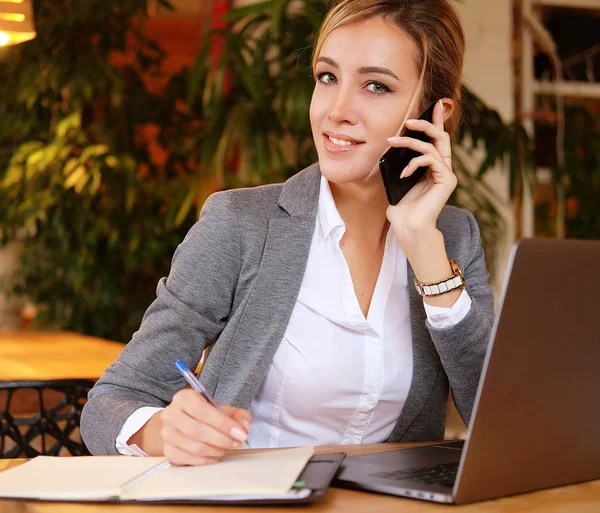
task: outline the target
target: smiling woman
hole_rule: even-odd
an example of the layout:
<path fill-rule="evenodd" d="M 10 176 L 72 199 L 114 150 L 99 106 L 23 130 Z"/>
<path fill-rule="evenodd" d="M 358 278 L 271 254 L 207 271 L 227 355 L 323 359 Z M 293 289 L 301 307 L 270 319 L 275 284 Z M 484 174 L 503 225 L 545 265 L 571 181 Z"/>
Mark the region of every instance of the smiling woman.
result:
<path fill-rule="evenodd" d="M 390 24 L 382 17 L 373 17 L 359 24 L 345 25 L 332 32 L 322 45 L 314 69 L 317 81 L 311 105 L 310 114 L 321 171 L 330 182 L 352 182 L 366 177 L 388 147 L 387 138 L 398 134 L 402 118 L 419 87 L 419 70 L 412 57 L 416 52 L 415 44 L 402 30 Z M 353 152 L 351 165 L 339 166 L 337 155 L 349 156 L 347 152 Z M 336 171 L 344 176 L 332 176 Z M 365 66 L 369 62 L 379 65 Z"/>
<path fill-rule="evenodd" d="M 460 85 L 465 40 L 456 13 L 448 0 L 343 0 L 335 3 L 324 21 L 314 52 L 315 85 L 309 115 L 319 161 L 282 184 L 227 191 L 213 194 L 205 204 L 200 219 L 176 251 L 169 276 L 158 284 L 157 299 L 149 308 L 138 332 L 91 392 L 82 416 L 82 434 L 91 453 L 163 454 L 177 464 L 213 463 L 248 439 L 253 447 L 341 444 L 442 439 L 449 387 L 465 422 L 469 420 L 493 319 L 493 302 L 477 225 L 471 213 L 445 205 L 457 182 L 452 167 L 450 142 L 460 118 Z M 428 171 L 397 205 L 389 206 L 377 163 L 390 146 L 414 150 L 420 155 L 396 173 L 409 176 L 420 166 Z M 200 379 L 224 410 L 218 411 L 185 385 L 173 363 L 179 359 L 195 369 L 206 347 L 212 348 L 200 371 Z M 430 142 L 399 136 L 406 126 L 426 134 Z M 411 120 L 430 104 L 435 105 L 432 122 Z"/>

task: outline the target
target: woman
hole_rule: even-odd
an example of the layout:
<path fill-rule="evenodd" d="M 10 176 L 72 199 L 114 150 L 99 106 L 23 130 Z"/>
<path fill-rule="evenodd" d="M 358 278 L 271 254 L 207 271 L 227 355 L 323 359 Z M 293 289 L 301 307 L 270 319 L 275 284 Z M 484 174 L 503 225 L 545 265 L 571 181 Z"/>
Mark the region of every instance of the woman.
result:
<path fill-rule="evenodd" d="M 92 453 L 166 455 L 173 463 L 198 465 L 218 461 L 228 449 L 240 447 L 246 439 L 255 447 L 443 439 L 449 384 L 463 420 L 469 420 L 493 318 L 493 300 L 476 223 L 468 212 L 444 205 L 458 183 L 452 169 L 450 134 L 455 134 L 460 114 L 460 81 L 465 40 L 456 13 L 448 0 L 345 0 L 335 3 L 325 20 L 315 47 L 313 70 L 316 81 L 309 117 L 320 161 L 282 184 L 222 192 L 208 198 L 200 219 L 176 251 L 169 276 L 158 283 L 157 298 L 146 313 L 139 331 L 91 392 L 81 418 L 83 439 Z M 376 163 L 389 146 L 409 147 L 423 154 L 398 173 L 409 177 L 419 166 L 429 166 L 428 174 L 395 206 L 389 206 Z M 205 348 L 213 345 L 199 377 L 223 408 L 221 413 L 188 388 L 173 364 L 179 358 L 195 369 Z M 437 295 L 420 296 L 413 284 L 440 284 L 460 275 L 460 266 L 467 284 Z M 431 137 L 431 144 L 394 136 L 406 125 Z M 437 101 L 432 122 L 410 120 Z"/>

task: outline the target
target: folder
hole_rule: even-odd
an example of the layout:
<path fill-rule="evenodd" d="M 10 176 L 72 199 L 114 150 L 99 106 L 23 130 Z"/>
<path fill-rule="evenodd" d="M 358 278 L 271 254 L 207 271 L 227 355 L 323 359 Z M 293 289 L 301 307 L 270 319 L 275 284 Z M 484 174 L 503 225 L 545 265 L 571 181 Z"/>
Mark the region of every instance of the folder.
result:
<path fill-rule="evenodd" d="M 314 456 L 314 447 L 299 447 L 256 452 L 243 450 L 229 452 L 220 462 L 204 466 L 178 466 L 170 464 L 165 458 L 120 456 L 96 456 L 62 457 L 39 456 L 23 464 L 0 473 L 0 498 L 69 502 L 152 503 L 171 504 L 246 504 L 261 505 L 314 502 L 324 496 L 345 455 L 341 453 Z"/>

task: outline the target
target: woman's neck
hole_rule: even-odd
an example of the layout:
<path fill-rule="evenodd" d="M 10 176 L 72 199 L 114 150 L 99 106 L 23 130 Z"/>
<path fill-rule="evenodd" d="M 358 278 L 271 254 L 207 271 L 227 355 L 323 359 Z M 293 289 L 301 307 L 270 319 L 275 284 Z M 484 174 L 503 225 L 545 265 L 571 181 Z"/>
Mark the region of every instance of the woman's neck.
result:
<path fill-rule="evenodd" d="M 329 182 L 330 188 L 338 210 L 346 226 L 346 233 L 374 243 L 385 241 L 389 225 L 386 214 L 388 204 L 383 186 L 379 177 L 375 176 L 367 182 L 359 183 L 355 182 L 343 184 L 337 184 Z"/>

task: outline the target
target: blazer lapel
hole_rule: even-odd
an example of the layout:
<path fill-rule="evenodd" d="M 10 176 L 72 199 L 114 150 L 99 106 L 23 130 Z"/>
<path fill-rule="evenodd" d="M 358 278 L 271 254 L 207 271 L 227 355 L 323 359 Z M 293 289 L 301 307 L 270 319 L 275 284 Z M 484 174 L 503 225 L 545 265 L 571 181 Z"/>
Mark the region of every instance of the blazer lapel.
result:
<path fill-rule="evenodd" d="M 315 226 L 321 174 L 317 165 L 313 165 L 285 182 L 278 204 L 282 211 L 282 216 L 270 219 L 260 268 L 248 298 L 244 303 L 244 310 L 230 343 L 214 396 L 221 402 L 243 408 L 249 408 L 268 372 L 286 329 L 302 283 Z M 414 273 L 409 264 L 408 269 L 409 297 L 413 345 L 413 376 L 408 396 L 400 416 L 388 441 L 397 441 L 402 438 L 422 409 L 429 396 L 441 365 L 425 324 L 426 314 L 420 297 L 413 286 Z"/>
<path fill-rule="evenodd" d="M 319 194 L 320 174 L 317 166 L 312 166 L 285 183 L 278 204 L 283 210 L 281 217 L 270 218 L 261 264 L 228 351 L 215 393 L 221 402 L 248 409 L 271 365 L 275 353 L 283 337 L 298 295 L 306 267 L 316 221 L 316 213 Z"/>
<path fill-rule="evenodd" d="M 409 263 L 408 265 L 408 280 L 413 356 L 413 374 L 408 396 L 397 422 L 390 436 L 387 441 L 400 441 L 415 419 L 421 411 L 427 400 L 435 383 L 441 364 L 439 357 L 432 342 L 425 323 L 427 318 L 422 299 L 413 285 L 415 275 Z"/>

